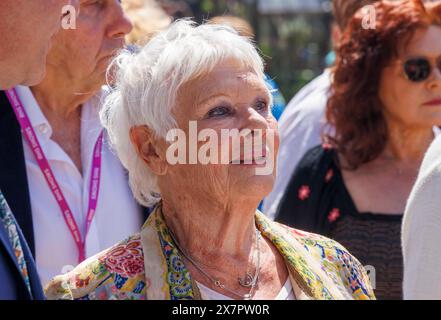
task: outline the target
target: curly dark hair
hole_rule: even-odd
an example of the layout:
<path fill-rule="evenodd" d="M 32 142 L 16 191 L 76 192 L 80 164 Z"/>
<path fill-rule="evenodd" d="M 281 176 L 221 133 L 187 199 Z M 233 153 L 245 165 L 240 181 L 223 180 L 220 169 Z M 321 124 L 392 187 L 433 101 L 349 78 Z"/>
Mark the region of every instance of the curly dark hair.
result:
<path fill-rule="evenodd" d="M 366 5 L 371 4 L 380 0 L 332 0 L 333 14 L 335 21 L 341 30 L 345 30 L 346 27 L 352 17 L 358 9 Z"/>
<path fill-rule="evenodd" d="M 388 140 L 388 128 L 383 113 L 383 106 L 378 95 L 380 78 L 383 70 L 394 58 L 398 57 L 399 49 L 410 41 L 415 32 L 420 29 L 425 29 L 433 25 L 441 25 L 441 2 L 424 3 L 420 0 L 403 0 L 399 1 L 380 1 L 372 4 L 376 17 L 376 25 L 374 29 L 362 28 L 366 12 L 363 7 L 352 18 L 342 36 L 341 42 L 337 50 L 337 60 L 333 72 L 333 79 L 326 112 L 327 124 L 335 128 L 333 134 L 324 134 L 323 139 L 342 155 L 349 169 L 354 170 L 360 166 L 377 158 L 384 149 Z"/>

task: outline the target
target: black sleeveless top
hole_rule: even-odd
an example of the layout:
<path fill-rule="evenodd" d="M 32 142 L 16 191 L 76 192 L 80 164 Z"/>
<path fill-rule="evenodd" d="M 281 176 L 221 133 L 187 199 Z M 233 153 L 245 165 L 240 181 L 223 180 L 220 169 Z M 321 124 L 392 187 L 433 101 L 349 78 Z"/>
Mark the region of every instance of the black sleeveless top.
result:
<path fill-rule="evenodd" d="M 359 213 L 346 187 L 338 164 L 336 152 L 327 146 L 317 146 L 306 153 L 294 173 L 289 183 L 278 209 L 275 220 L 284 224 L 303 230 L 324 235 L 339 242 L 364 265 L 370 277 L 377 299 L 402 299 L 402 289 L 403 267 L 401 244 L 401 230 L 402 214 L 391 215 L 371 213 Z"/>

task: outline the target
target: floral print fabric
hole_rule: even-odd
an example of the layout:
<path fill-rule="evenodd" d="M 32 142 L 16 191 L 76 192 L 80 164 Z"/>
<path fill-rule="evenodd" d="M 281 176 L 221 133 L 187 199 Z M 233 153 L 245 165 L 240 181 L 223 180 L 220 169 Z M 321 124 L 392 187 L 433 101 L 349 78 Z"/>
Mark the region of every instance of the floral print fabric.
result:
<path fill-rule="evenodd" d="M 0 220 L 8 234 L 10 241 L 12 247 L 19 267 L 22 274 L 23 278 L 30 293 L 32 293 L 28 273 L 27 266 L 22 246 L 18 232 L 17 228 L 17 224 L 15 219 L 5 199 L 0 190 Z"/>
<path fill-rule="evenodd" d="M 140 234 L 135 235 L 111 248 L 83 262 L 70 273 L 56 277 L 51 281 L 46 289 L 47 299 L 141 299 L 164 300 L 182 300 L 201 299 L 198 287 L 191 277 L 171 237 L 162 215 L 161 205 L 158 205 L 145 224 Z M 298 231 L 268 220 L 262 213 L 256 212 L 256 224 L 263 236 L 271 240 L 285 260 L 291 279 L 300 287 L 306 298 L 323 300 L 344 299 L 375 299 L 365 269 L 341 245 L 329 239 L 316 235 Z"/>

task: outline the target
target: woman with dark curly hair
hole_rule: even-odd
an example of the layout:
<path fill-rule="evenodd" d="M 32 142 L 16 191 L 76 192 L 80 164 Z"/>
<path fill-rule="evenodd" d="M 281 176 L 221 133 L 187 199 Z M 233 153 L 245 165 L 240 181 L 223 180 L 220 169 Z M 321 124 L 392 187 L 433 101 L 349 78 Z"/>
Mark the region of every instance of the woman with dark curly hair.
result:
<path fill-rule="evenodd" d="M 333 135 L 323 135 L 323 145 L 311 149 L 300 162 L 289 184 L 278 210 L 276 220 L 297 228 L 326 235 L 341 243 L 368 268 L 377 299 L 402 299 L 402 256 L 400 242 L 401 222 L 407 199 L 414 183 L 424 154 L 436 135 L 441 121 L 441 2 L 424 4 L 421 0 L 400 1 L 381 1 L 368 8 L 363 8 L 354 16 L 344 34 L 339 48 L 338 59 L 333 72 L 333 82 L 327 108 L 327 122 L 333 129 Z M 375 25 L 366 26 L 366 12 L 375 12 Z"/>

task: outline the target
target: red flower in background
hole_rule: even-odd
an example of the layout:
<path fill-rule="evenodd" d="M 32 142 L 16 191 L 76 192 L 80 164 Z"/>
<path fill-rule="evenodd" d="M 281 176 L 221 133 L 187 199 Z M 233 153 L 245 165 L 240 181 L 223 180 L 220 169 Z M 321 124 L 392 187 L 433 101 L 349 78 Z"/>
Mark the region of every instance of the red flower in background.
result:
<path fill-rule="evenodd" d="M 332 178 L 334 176 L 334 172 L 333 169 L 329 169 L 326 174 L 325 179 L 326 182 L 329 182 Z"/>
<path fill-rule="evenodd" d="M 332 223 L 334 222 L 341 216 L 340 211 L 339 209 L 335 208 L 330 212 L 330 214 L 328 216 L 328 220 Z"/>
<path fill-rule="evenodd" d="M 332 145 L 328 143 L 323 143 L 322 146 L 323 149 L 326 150 L 330 150 L 332 149 Z"/>
<path fill-rule="evenodd" d="M 311 191 L 309 187 L 309 186 L 304 185 L 299 189 L 298 194 L 299 199 L 303 201 L 309 198 Z"/>

